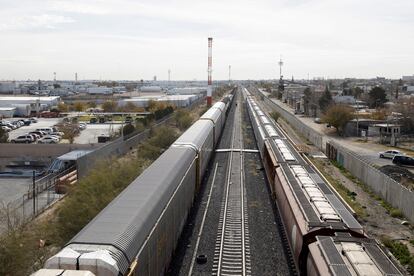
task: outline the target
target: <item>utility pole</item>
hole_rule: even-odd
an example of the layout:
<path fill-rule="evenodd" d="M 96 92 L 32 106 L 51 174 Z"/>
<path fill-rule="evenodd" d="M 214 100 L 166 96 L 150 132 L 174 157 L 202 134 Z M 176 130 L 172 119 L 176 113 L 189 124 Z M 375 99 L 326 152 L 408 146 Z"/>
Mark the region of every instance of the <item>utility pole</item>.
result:
<path fill-rule="evenodd" d="M 33 206 L 33 217 L 37 216 L 36 215 L 36 187 L 35 170 L 33 170 L 32 179 L 33 184 L 32 185 L 32 190 Z"/>
<path fill-rule="evenodd" d="M 229 85 L 231 82 L 231 65 L 229 65 Z"/>

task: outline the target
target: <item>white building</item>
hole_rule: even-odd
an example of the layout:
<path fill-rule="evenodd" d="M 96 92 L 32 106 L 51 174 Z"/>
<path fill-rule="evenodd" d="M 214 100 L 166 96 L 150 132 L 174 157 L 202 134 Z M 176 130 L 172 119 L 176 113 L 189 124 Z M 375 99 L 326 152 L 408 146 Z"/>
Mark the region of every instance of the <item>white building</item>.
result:
<path fill-rule="evenodd" d="M 113 93 L 113 89 L 108 87 L 91 87 L 87 88 L 87 93 L 92 94 L 105 94 L 103 95 L 111 94 Z"/>
<path fill-rule="evenodd" d="M 0 107 L 0 118 L 12 118 L 14 116 L 16 109 L 16 107 Z"/>
<path fill-rule="evenodd" d="M 30 116 L 31 111 L 35 111 L 39 110 L 40 111 L 47 110 L 54 106 L 57 106 L 60 101 L 60 96 L 27 96 L 23 97 L 17 96 L 0 96 L 0 108 L 15 108 L 14 116 Z"/>
<path fill-rule="evenodd" d="M 5 94 L 13 93 L 17 87 L 16 86 L 16 82 L 0 82 L 0 93 Z"/>
<path fill-rule="evenodd" d="M 186 107 L 190 105 L 195 101 L 201 97 L 200 95 L 156 95 L 152 96 L 149 96 L 135 97 L 128 99 L 123 100 L 119 102 L 119 105 L 122 106 L 126 105 L 129 102 L 134 104 L 138 107 L 148 107 L 149 102 L 152 101 L 160 102 L 169 104 L 173 105 L 177 107 Z"/>
<path fill-rule="evenodd" d="M 162 90 L 160 86 L 142 86 L 140 89 L 141 92 L 161 92 Z"/>

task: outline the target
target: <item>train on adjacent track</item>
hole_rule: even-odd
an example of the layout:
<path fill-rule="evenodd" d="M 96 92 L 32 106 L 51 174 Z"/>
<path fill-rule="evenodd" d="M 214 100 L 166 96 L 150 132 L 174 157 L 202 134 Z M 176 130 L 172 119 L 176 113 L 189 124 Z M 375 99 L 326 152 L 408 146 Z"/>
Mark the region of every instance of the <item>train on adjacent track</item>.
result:
<path fill-rule="evenodd" d="M 297 148 L 276 122 L 265 114 L 257 103 L 254 96 L 247 89 L 243 87 L 243 96 L 246 101 L 246 106 L 253 128 L 257 144 L 265 169 L 273 199 L 278 207 L 279 211 L 295 265 L 301 275 L 403 275 L 395 259 L 376 241 L 367 237 L 363 228 L 357 220 L 353 211 L 323 176 Z"/>
<path fill-rule="evenodd" d="M 224 126 L 226 115 L 231 106 L 235 89 L 221 101 L 216 103 L 209 109 L 188 129 L 154 162 L 91 221 L 55 255 L 48 259 L 43 269 L 35 273 L 36 276 L 55 275 L 66 275 L 65 273 L 72 275 L 122 275 L 161 275 L 165 274 L 198 190 Z"/>

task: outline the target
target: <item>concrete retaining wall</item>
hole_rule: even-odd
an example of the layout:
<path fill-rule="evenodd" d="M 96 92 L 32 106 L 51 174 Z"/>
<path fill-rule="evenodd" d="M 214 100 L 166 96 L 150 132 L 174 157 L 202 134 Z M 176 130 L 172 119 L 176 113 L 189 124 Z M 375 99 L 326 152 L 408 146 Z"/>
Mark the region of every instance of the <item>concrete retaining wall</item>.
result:
<path fill-rule="evenodd" d="M 367 185 L 377 194 L 394 207 L 400 209 L 407 218 L 412 222 L 414 222 L 414 192 L 408 189 L 399 183 L 377 169 L 371 164 L 356 154 L 346 149 L 334 141 L 329 141 L 327 148 L 331 146 L 335 148 L 336 152 L 336 161 L 361 181 Z M 328 156 L 331 158 L 335 156 Z"/>
<path fill-rule="evenodd" d="M 125 154 L 135 147 L 149 136 L 150 130 L 151 129 L 147 129 L 142 132 L 132 136 L 125 140 L 123 136 L 109 143 L 104 144 L 103 146 L 88 154 L 82 157 L 77 160 L 78 176 L 80 178 L 86 175 L 93 167 L 97 162 L 108 159 L 113 157 L 117 157 L 121 156 Z M 171 122 L 173 120 L 173 116 L 171 115 L 163 119 L 153 126 L 153 128 L 159 127 Z"/>

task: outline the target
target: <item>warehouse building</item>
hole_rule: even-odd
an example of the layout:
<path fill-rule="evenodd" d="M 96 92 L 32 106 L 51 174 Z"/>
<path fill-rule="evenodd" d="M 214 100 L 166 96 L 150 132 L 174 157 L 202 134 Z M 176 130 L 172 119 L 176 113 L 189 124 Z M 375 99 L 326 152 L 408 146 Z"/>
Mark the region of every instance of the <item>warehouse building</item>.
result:
<path fill-rule="evenodd" d="M 48 110 L 53 107 L 58 105 L 60 101 L 60 96 L 37 96 L 33 97 L 29 96 L 22 97 L 18 96 L 0 96 L 0 108 L 4 108 L 8 109 L 13 108 L 15 109 L 13 116 L 18 116 L 25 117 L 30 115 L 32 111 L 41 111 Z"/>
<path fill-rule="evenodd" d="M 147 96 L 135 97 L 128 99 L 123 100 L 119 102 L 119 105 L 122 106 L 126 105 L 129 102 L 134 104 L 139 107 L 148 107 L 150 101 L 154 101 L 173 105 L 177 107 L 185 107 L 190 106 L 190 105 L 201 97 L 200 95 L 167 95 L 164 94 L 160 95 L 155 95 Z"/>

